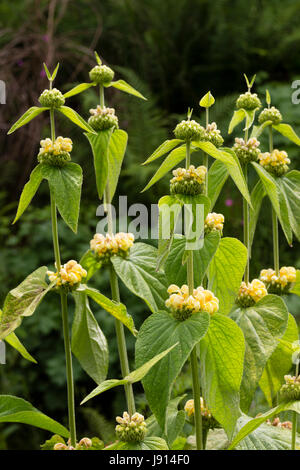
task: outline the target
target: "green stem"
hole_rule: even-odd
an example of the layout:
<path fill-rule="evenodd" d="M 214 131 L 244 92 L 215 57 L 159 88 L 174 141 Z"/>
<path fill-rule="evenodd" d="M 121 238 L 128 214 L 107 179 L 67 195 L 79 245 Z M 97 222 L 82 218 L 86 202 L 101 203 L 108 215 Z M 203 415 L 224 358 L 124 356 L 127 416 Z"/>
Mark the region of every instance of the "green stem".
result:
<path fill-rule="evenodd" d="M 292 414 L 292 437 L 291 446 L 291 450 L 295 450 L 296 448 L 296 444 L 297 426 L 297 412 L 293 411 Z M 298 377 L 299 373 L 299 363 L 297 363 L 296 366 L 296 377 Z"/>
<path fill-rule="evenodd" d="M 76 431 L 75 410 L 74 387 L 72 364 L 71 344 L 70 343 L 68 320 L 68 314 L 67 295 L 62 289 L 60 294 L 61 298 L 61 306 L 63 329 L 64 343 L 65 351 L 66 369 L 67 383 L 68 405 L 69 427 L 71 444 L 74 448 L 76 445 Z M 57 214 L 55 199 L 53 193 L 50 188 L 51 221 L 52 225 L 52 230 L 53 244 L 56 267 L 57 271 L 59 272 L 61 268 L 61 262 L 58 233 Z M 55 140 L 55 131 L 54 114 L 53 110 L 50 110 L 50 119 L 52 140 Z"/>
<path fill-rule="evenodd" d="M 246 284 L 249 282 L 250 272 L 250 237 L 249 216 L 249 206 L 244 197 L 243 199 L 243 234 L 244 244 L 246 247 L 248 251 L 247 258 L 247 263 L 244 276 L 244 280 Z M 246 184 L 248 184 L 248 177 L 247 164 L 245 164 L 243 168 Z"/>
<path fill-rule="evenodd" d="M 274 265 L 274 269 L 277 276 L 279 273 L 279 244 L 278 223 L 278 219 L 275 211 L 273 207 L 272 208 L 272 220 L 273 242 L 273 249 Z M 269 126 L 269 152 L 272 153 L 273 149 L 273 130 L 272 126 Z"/>
<path fill-rule="evenodd" d="M 104 89 L 104 86 L 103 85 L 99 85 L 99 89 L 100 101 L 100 105 L 102 108 L 105 107 Z"/>
<path fill-rule="evenodd" d="M 188 169 L 190 165 L 190 149 L 191 143 L 189 139 L 187 142 L 186 140 L 186 169 Z"/>
<path fill-rule="evenodd" d="M 76 431 L 75 408 L 74 389 L 74 385 L 72 363 L 72 358 L 70 338 L 69 331 L 68 318 L 68 314 L 67 295 L 65 291 L 61 291 L 61 305 L 62 313 L 63 331 L 65 352 L 66 366 L 67 383 L 68 405 L 69 426 L 70 430 L 70 438 L 71 444 L 74 448 L 76 445 Z"/>

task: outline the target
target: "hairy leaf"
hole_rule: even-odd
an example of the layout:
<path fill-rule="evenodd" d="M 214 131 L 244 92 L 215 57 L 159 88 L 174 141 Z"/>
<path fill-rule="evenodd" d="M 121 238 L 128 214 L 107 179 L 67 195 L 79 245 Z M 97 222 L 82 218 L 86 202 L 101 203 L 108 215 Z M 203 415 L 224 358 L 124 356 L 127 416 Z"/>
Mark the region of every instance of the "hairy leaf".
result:
<path fill-rule="evenodd" d="M 29 122 L 43 112 L 50 109 L 51 108 L 45 107 L 37 107 L 35 106 L 30 108 L 19 118 L 17 122 L 13 124 L 13 125 L 8 132 L 8 135 L 12 133 Z"/>
<path fill-rule="evenodd" d="M 25 185 L 21 194 L 18 206 L 17 213 L 13 222 L 14 224 L 18 220 L 27 208 L 37 191 L 40 185 L 43 178 L 42 164 L 38 164 L 31 173 L 29 181 Z"/>

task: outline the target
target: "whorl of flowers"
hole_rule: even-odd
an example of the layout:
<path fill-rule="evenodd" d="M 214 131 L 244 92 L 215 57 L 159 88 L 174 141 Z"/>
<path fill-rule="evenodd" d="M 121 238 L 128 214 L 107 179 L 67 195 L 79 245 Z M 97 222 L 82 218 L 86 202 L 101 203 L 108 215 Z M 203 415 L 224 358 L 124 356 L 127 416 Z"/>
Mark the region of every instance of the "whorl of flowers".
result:
<path fill-rule="evenodd" d="M 249 111 L 261 107 L 261 102 L 256 93 L 251 93 L 249 90 L 245 93 L 240 95 L 236 102 L 236 108 L 238 109 L 242 108 Z"/>
<path fill-rule="evenodd" d="M 187 119 L 189 120 L 184 120 L 179 123 L 174 130 L 175 137 L 182 140 L 187 141 L 197 141 L 201 139 L 203 139 L 205 133 L 205 129 L 198 123 L 194 120 Z"/>
<path fill-rule="evenodd" d="M 274 427 L 276 427 L 288 429 L 292 430 L 292 422 L 290 421 L 286 421 L 282 422 L 281 423 L 280 418 L 277 417 L 272 420 L 274 421 L 270 421 L 269 418 L 266 422 L 266 424 L 270 425 Z"/>
<path fill-rule="evenodd" d="M 242 163 L 247 163 L 251 161 L 257 161 L 260 153 L 260 149 L 259 148 L 260 142 L 254 137 L 255 138 L 250 138 L 247 142 L 242 138 L 235 138 L 235 143 L 233 147 L 233 149 L 237 156 L 241 162 Z"/>
<path fill-rule="evenodd" d="M 40 148 L 38 156 L 38 161 L 42 163 L 48 163 L 52 165 L 62 167 L 66 163 L 71 160 L 70 152 L 72 151 L 72 140 L 69 138 L 64 138 L 60 136 L 53 141 L 49 138 L 40 141 Z"/>
<path fill-rule="evenodd" d="M 279 124 L 282 120 L 282 116 L 279 110 L 273 106 L 269 108 L 264 108 L 262 112 L 260 114 L 258 118 L 259 123 L 261 123 L 261 124 L 267 121 L 270 121 L 275 125 Z"/>
<path fill-rule="evenodd" d="M 224 221 L 225 219 L 223 214 L 218 214 L 214 212 L 213 213 L 209 213 L 205 219 L 204 225 L 205 231 L 205 233 L 209 233 L 213 231 L 218 231 L 222 232 L 223 228 Z"/>
<path fill-rule="evenodd" d="M 211 412 L 206 405 L 203 398 L 201 396 L 200 399 L 200 404 L 202 419 L 202 423 L 204 428 L 209 429 L 213 429 L 220 426 L 219 425 L 218 423 L 212 415 Z M 194 417 L 195 410 L 194 405 L 194 401 L 195 400 L 191 399 L 186 402 L 186 403 L 184 407 L 185 413 L 186 411 L 187 416 L 191 422 L 193 421 Z"/>
<path fill-rule="evenodd" d="M 102 107 L 99 105 L 94 109 L 90 109 L 89 111 L 91 115 L 88 122 L 94 130 L 98 131 L 105 130 L 109 129 L 113 127 L 118 128 L 118 118 L 115 114 L 115 108 Z"/>
<path fill-rule="evenodd" d="M 143 441 L 147 431 L 147 427 L 144 418 L 144 416 L 138 413 L 134 413 L 131 417 L 126 411 L 123 413 L 123 417 L 116 417 L 117 425 L 115 429 L 117 438 L 122 441 L 129 442 L 139 442 Z"/>
<path fill-rule="evenodd" d="M 44 107 L 57 108 L 58 108 L 64 105 L 65 101 L 65 99 L 61 92 L 58 89 L 54 88 L 52 89 L 45 89 L 40 96 L 39 99 L 40 104 Z"/>
<path fill-rule="evenodd" d="M 287 294 L 291 288 L 293 283 L 296 281 L 296 269 L 293 267 L 287 267 L 283 266 L 279 271 L 277 276 L 275 270 L 271 269 L 265 269 L 261 270 L 259 279 L 264 282 L 266 286 L 269 293 L 280 294 Z"/>
<path fill-rule="evenodd" d="M 71 446 L 70 441 L 66 444 L 62 442 L 56 443 L 53 448 L 53 450 L 89 450 L 92 446 L 93 444 L 91 439 L 87 437 L 83 438 L 76 444 L 76 447 Z"/>
<path fill-rule="evenodd" d="M 282 401 L 287 401 L 300 400 L 300 375 L 297 376 L 299 377 L 288 375 L 284 375 L 285 383 L 281 388 L 279 394 L 280 392 L 280 397 Z"/>
<path fill-rule="evenodd" d="M 237 299 L 237 303 L 242 307 L 249 307 L 253 305 L 261 299 L 268 294 L 265 284 L 259 279 L 255 279 L 250 283 L 246 284 L 245 282 L 242 282 Z"/>
<path fill-rule="evenodd" d="M 87 270 L 83 269 L 81 265 L 74 260 L 69 260 L 66 264 L 62 265 L 60 271 L 58 272 L 47 271 L 47 274 L 51 282 L 56 281 L 56 287 L 65 287 L 71 290 L 75 288 L 79 285 L 83 278 L 87 277 Z"/>
<path fill-rule="evenodd" d="M 106 86 L 110 84 L 114 77 L 114 71 L 109 67 L 105 65 L 97 65 L 92 69 L 90 70 L 89 75 L 90 79 L 92 82 Z"/>
<path fill-rule="evenodd" d="M 206 290 L 201 286 L 200 286 L 193 290 L 193 294 L 189 296 L 189 289 L 187 285 L 183 285 L 180 289 L 177 285 L 171 284 L 167 291 L 170 296 L 165 302 L 165 305 L 169 308 L 176 319 L 183 321 L 195 313 L 203 311 L 207 312 L 212 315 L 218 311 L 219 307 L 219 301 L 210 290 Z"/>
<path fill-rule="evenodd" d="M 259 154 L 258 158 L 261 165 L 269 172 L 277 176 L 281 176 L 287 172 L 289 168 L 288 166 L 290 163 L 287 152 L 278 150 L 279 149 L 274 149 L 271 153 L 267 152 Z"/>
<path fill-rule="evenodd" d="M 192 164 L 188 169 L 182 168 L 178 168 L 172 171 L 174 177 L 170 181 L 170 194 L 180 194 L 195 195 L 203 193 L 205 189 L 205 179 L 207 170 L 205 166 L 200 166 L 196 168 Z"/>
<path fill-rule="evenodd" d="M 208 141 L 210 142 L 217 147 L 221 147 L 224 141 L 219 129 L 217 129 L 217 125 L 215 122 L 211 122 L 213 123 L 208 124 L 205 130 L 204 136 L 203 136 L 201 140 Z"/>
<path fill-rule="evenodd" d="M 134 240 L 134 235 L 131 233 L 125 233 L 121 232 L 114 235 L 105 234 L 106 236 L 96 233 L 93 238 L 90 242 L 90 248 L 96 255 L 99 260 L 104 264 L 108 262 L 113 255 L 118 255 L 124 258 L 128 256 L 130 248 L 133 246 Z"/>

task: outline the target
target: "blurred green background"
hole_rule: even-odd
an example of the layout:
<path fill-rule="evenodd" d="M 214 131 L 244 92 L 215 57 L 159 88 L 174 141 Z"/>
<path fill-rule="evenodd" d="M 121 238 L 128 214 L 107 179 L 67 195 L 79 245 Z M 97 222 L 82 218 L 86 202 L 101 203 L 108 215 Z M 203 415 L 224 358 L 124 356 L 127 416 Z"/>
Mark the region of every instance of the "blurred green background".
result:
<path fill-rule="evenodd" d="M 194 108 L 194 117 L 204 124 L 204 114 L 198 105 L 200 97 L 210 89 L 216 99 L 210 115 L 221 130 L 227 146 L 232 146 L 234 137 L 241 134 L 241 126 L 233 136 L 226 135 L 236 97 L 245 90 L 243 74 L 257 74 L 255 89 L 263 101 L 266 87 L 270 90 L 273 104 L 281 109 L 285 122 L 293 124 L 295 131 L 300 134 L 300 107 L 291 103 L 291 82 L 300 77 L 300 33 L 298 25 L 300 1 L 234 0 L 102 0 L 51 1 L 23 0 L 2 0 L 0 6 L 0 79 L 5 81 L 7 88 L 7 104 L 0 107 L 1 237 L 0 262 L 0 299 L 2 303 L 6 294 L 38 266 L 53 264 L 48 188 L 44 182 L 32 205 L 16 225 L 11 225 L 21 190 L 36 162 L 40 137 L 49 135 L 48 117 L 43 115 L 11 136 L 5 136 L 11 125 L 28 107 L 38 104 L 37 97 L 48 84 L 41 64 L 45 61 L 51 71 L 59 60 L 61 66 L 54 86 L 64 91 L 81 82 L 88 81 L 88 72 L 94 64 L 94 49 L 116 72 L 116 78 L 124 78 L 149 99 L 145 102 L 111 89 L 106 92 L 107 103 L 116 109 L 121 127 L 129 132 L 129 142 L 117 194 L 128 194 L 128 203 L 141 202 L 149 205 L 168 192 L 168 176 L 144 194 L 140 192 L 156 168 L 156 164 L 140 168 L 141 164 L 162 141 L 172 136 L 172 130 L 190 107 Z M 21 396 L 52 417 L 66 424 L 66 388 L 63 346 L 59 305 L 55 294 L 50 294 L 32 318 L 26 318 L 17 333 L 38 362 L 38 366 L 27 362 L 7 346 L 7 364 L 0 367 L 0 392 Z M 63 118 L 57 120 L 57 134 L 71 137 L 74 143 L 72 159 L 83 166 L 84 180 L 79 230 L 76 236 L 60 222 L 59 229 L 64 260 L 81 257 L 94 233 L 98 220 L 96 216 L 97 198 L 91 152 L 83 133 Z M 79 435 L 99 435 L 107 441 L 113 439 L 113 417 L 125 409 L 122 390 L 115 389 L 77 410 Z M 272 266 L 272 244 L 270 210 L 265 200 L 254 244 L 254 256 L 251 263 L 251 277 L 258 276 L 260 268 Z M 242 238 L 242 203 L 240 194 L 228 180 L 215 210 L 224 213 L 226 221 L 224 235 Z M 36 448 L 50 434 L 25 426 L 12 424 L 0 426 L 0 448 Z M 110 354 L 109 377 L 119 377 L 119 371 L 113 319 L 93 305 L 94 312 L 108 339 Z M 122 299 L 139 327 L 149 313 L 144 304 L 121 286 Z M 96 106 L 98 99 L 93 89 L 70 99 L 67 103 L 87 119 L 89 109 Z M 300 265 L 299 243 L 289 248 L 280 232 L 280 247 L 281 265 Z M 77 404 L 95 386 L 75 361 L 76 395 Z M 288 151 L 292 168 L 297 168 L 299 148 L 276 135 L 275 145 Z M 104 293 L 109 295 L 107 274 L 101 271 L 93 282 Z M 291 312 L 297 316 L 300 307 L 298 299 L 291 296 L 288 301 Z M 132 368 L 133 362 L 134 339 L 127 334 Z M 144 410 L 145 402 L 141 388 L 137 387 L 139 406 Z M 261 137 L 261 148 L 267 151 L 267 142 Z M 256 178 L 251 172 L 250 187 L 254 185 Z"/>

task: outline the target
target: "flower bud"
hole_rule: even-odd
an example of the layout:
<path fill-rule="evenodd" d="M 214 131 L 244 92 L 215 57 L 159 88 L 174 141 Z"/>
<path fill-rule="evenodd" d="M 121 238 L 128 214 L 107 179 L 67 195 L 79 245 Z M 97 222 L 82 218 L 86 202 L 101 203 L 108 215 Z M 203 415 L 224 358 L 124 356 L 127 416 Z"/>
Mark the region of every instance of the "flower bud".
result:
<path fill-rule="evenodd" d="M 284 378 L 285 379 L 285 383 L 281 388 L 279 393 L 280 395 L 281 400 L 287 402 L 291 401 L 300 400 L 300 375 L 296 376 L 285 375 Z"/>
<path fill-rule="evenodd" d="M 287 172 L 289 168 L 290 160 L 286 152 L 284 151 L 279 151 L 278 149 L 274 149 L 271 153 L 267 152 L 259 154 L 258 158 L 260 163 L 268 172 L 277 176 L 281 176 Z"/>
<path fill-rule="evenodd" d="M 223 228 L 224 220 L 225 220 L 223 214 L 211 213 L 209 213 L 206 218 L 205 221 L 205 226 L 204 224 L 205 232 L 206 234 L 210 233 L 213 231 L 217 231 L 222 232 Z"/>
<path fill-rule="evenodd" d="M 210 411 L 206 405 L 203 398 L 201 396 L 200 399 L 200 403 L 202 419 L 203 428 L 207 430 L 212 429 L 218 428 L 219 424 L 212 415 Z M 194 415 L 195 411 L 194 406 L 194 400 L 192 399 L 187 401 L 184 407 L 184 409 L 188 417 L 189 421 L 194 422 Z"/>
<path fill-rule="evenodd" d="M 224 141 L 223 137 L 221 135 L 220 130 L 217 129 L 217 124 L 214 122 L 210 123 L 212 124 L 208 124 L 205 130 L 204 135 L 201 140 L 211 142 L 216 148 L 221 147 Z"/>
<path fill-rule="evenodd" d="M 144 440 L 147 431 L 147 427 L 144 418 L 144 416 L 138 413 L 135 413 L 130 417 L 128 413 L 124 412 L 122 417 L 117 416 L 116 420 L 118 424 L 115 429 L 117 438 L 122 441 L 127 442 L 140 442 Z"/>
<path fill-rule="evenodd" d="M 253 305 L 266 295 L 268 294 L 264 283 L 258 279 L 254 279 L 252 282 L 247 284 L 244 282 L 241 284 L 238 296 L 236 300 L 237 304 L 242 307 L 245 308 L 249 307 Z"/>
<path fill-rule="evenodd" d="M 207 170 L 205 166 L 200 166 L 196 168 L 192 164 L 188 169 L 180 168 L 173 170 L 174 177 L 170 181 L 170 194 L 180 194 L 195 195 L 204 193 L 205 187 L 205 179 Z"/>
<path fill-rule="evenodd" d="M 109 67 L 105 65 L 97 65 L 92 69 L 90 70 L 89 75 L 91 81 L 102 85 L 107 86 L 110 84 L 114 77 L 114 71 Z"/>
<path fill-rule="evenodd" d="M 71 160 L 70 152 L 72 151 L 72 140 L 69 138 L 64 138 L 60 136 L 53 141 L 49 138 L 43 139 L 40 143 L 41 147 L 38 156 L 38 161 L 41 163 L 45 163 L 49 164 L 53 166 L 62 167 L 69 161 Z"/>
<path fill-rule="evenodd" d="M 236 108 L 238 109 L 242 108 L 248 111 L 250 111 L 261 107 L 261 102 L 256 93 L 252 93 L 248 91 L 245 93 L 240 95 L 236 102 Z"/>
<path fill-rule="evenodd" d="M 258 118 L 259 123 L 261 124 L 267 121 L 270 121 L 275 125 L 279 124 L 282 120 L 282 116 L 279 110 L 273 106 L 270 108 L 264 108 L 262 112 L 260 114 Z"/>
<path fill-rule="evenodd" d="M 56 287 L 62 287 L 68 291 L 71 291 L 77 288 L 84 277 L 85 278 L 87 275 L 87 270 L 83 269 L 81 265 L 74 260 L 69 260 L 66 264 L 62 265 L 59 274 L 58 272 L 46 271 L 49 278 L 50 282 L 56 281 Z"/>
<path fill-rule="evenodd" d="M 169 298 L 165 301 L 165 305 L 169 308 L 173 316 L 179 321 L 183 321 L 190 317 L 192 314 L 204 311 L 212 315 L 213 314 L 218 311 L 219 305 L 219 301 L 210 290 L 206 290 L 201 286 L 200 286 L 193 290 L 192 296 L 189 293 L 189 289 L 187 285 L 183 285 L 181 288 L 173 284 L 168 287 L 168 292 L 170 294 Z"/>
<path fill-rule="evenodd" d="M 60 443 L 56 443 L 53 448 L 53 450 L 68 450 L 68 446 L 66 444 Z"/>
<path fill-rule="evenodd" d="M 195 141 L 200 140 L 204 137 L 205 131 L 203 127 L 194 120 L 187 119 L 189 120 L 184 120 L 179 123 L 176 127 L 174 131 L 175 137 L 182 140 L 187 141 Z"/>
<path fill-rule="evenodd" d="M 91 116 L 88 120 L 88 122 L 94 130 L 99 131 L 105 130 L 109 129 L 113 127 L 117 129 L 118 127 L 118 118 L 115 114 L 115 110 L 113 108 L 101 107 L 99 104 L 96 109 L 90 109 Z"/>
<path fill-rule="evenodd" d="M 116 255 L 120 256 L 124 258 L 128 257 L 130 249 L 133 245 L 134 241 L 134 235 L 131 233 L 125 233 L 121 232 L 114 235 L 105 234 L 106 236 L 96 233 L 93 238 L 90 242 L 90 248 L 95 254 L 98 260 L 102 262 L 103 265 L 108 264 L 112 256 Z"/>
<path fill-rule="evenodd" d="M 243 164 L 247 163 L 251 161 L 257 161 L 260 153 L 260 149 L 259 148 L 260 142 L 255 138 L 250 138 L 247 142 L 242 138 L 235 138 L 235 143 L 233 147 L 233 149 L 241 163 Z"/>
<path fill-rule="evenodd" d="M 44 107 L 57 108 L 58 108 L 64 105 L 65 101 L 65 99 L 61 92 L 58 89 L 54 88 L 52 89 L 45 89 L 40 96 L 39 99 L 40 104 Z"/>
<path fill-rule="evenodd" d="M 90 448 L 91 446 L 92 448 L 92 440 L 90 438 L 86 437 L 83 437 L 79 442 L 76 447 L 77 450 L 85 450 Z"/>
<path fill-rule="evenodd" d="M 269 293 L 280 295 L 284 295 L 288 294 L 296 280 L 296 269 L 293 267 L 282 267 L 279 272 L 277 276 L 275 270 L 271 269 L 267 269 L 261 270 L 259 279 L 265 284 L 267 289 Z"/>

